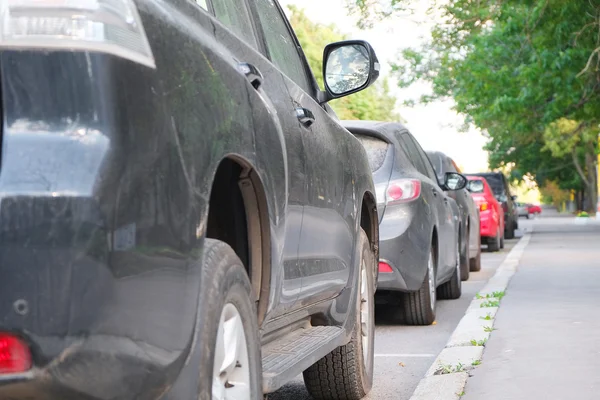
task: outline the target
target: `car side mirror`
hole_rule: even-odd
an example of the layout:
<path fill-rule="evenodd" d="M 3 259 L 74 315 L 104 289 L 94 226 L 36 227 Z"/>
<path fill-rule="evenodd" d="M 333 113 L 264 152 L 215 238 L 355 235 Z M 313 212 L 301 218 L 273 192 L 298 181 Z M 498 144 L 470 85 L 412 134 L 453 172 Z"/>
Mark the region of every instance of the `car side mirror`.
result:
<path fill-rule="evenodd" d="M 444 185 L 448 190 L 453 191 L 464 189 L 467 185 L 467 181 L 466 177 L 461 174 L 454 172 L 448 172 L 445 174 Z"/>
<path fill-rule="evenodd" d="M 323 66 L 323 74 L 325 85 L 325 92 L 321 92 L 319 100 L 321 104 L 330 100 L 346 96 L 355 93 L 364 89 L 371 85 L 379 77 L 380 65 L 374 50 L 368 42 L 360 40 L 348 40 L 329 44 L 325 47 L 323 57 L 324 61 Z"/>
<path fill-rule="evenodd" d="M 472 180 L 467 182 L 467 190 L 468 190 L 473 193 L 483 193 L 485 188 L 483 182 L 479 180 Z"/>

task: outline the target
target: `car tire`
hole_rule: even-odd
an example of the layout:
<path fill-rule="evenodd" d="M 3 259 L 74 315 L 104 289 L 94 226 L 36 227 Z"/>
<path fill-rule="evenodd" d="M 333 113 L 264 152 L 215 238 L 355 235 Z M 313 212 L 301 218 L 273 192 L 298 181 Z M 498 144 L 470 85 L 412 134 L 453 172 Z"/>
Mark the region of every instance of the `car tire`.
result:
<path fill-rule="evenodd" d="M 460 258 L 460 245 L 458 248 L 458 253 L 456 261 L 456 266 L 454 270 L 453 274 L 449 281 L 442 284 L 437 288 L 437 292 L 438 298 L 443 299 L 456 299 L 460 298 L 462 291 L 461 269 Z"/>
<path fill-rule="evenodd" d="M 226 244 L 217 240 L 205 239 L 204 254 L 200 280 L 200 293 L 199 304 L 204 306 L 198 308 L 198 319 L 203 322 L 199 325 L 198 340 L 204 350 L 200 353 L 200 362 L 199 399 L 206 400 L 222 397 L 228 391 L 235 396 L 241 392 L 250 399 L 262 399 L 262 372 L 256 312 L 251 299 L 251 284 L 242 263 L 233 250 Z M 231 351 L 227 354 L 223 351 L 219 351 L 221 347 L 229 349 L 235 346 L 236 350 L 232 357 Z M 224 367 L 226 360 L 232 361 Z M 232 385 L 231 381 L 240 383 Z"/>
<path fill-rule="evenodd" d="M 469 263 L 470 261 L 470 233 L 467 229 L 466 242 L 464 254 L 460 254 L 460 277 L 463 282 L 469 279 L 470 267 Z"/>
<path fill-rule="evenodd" d="M 502 235 L 500 239 L 500 249 L 504 249 L 505 245 L 505 241 L 504 232 L 502 232 L 501 235 Z"/>
<path fill-rule="evenodd" d="M 436 259 L 433 246 L 431 246 L 427 263 L 427 271 L 421 287 L 417 292 L 403 293 L 403 307 L 405 322 L 409 325 L 430 325 L 435 321 L 436 311 L 436 278 L 435 274 L 436 268 Z"/>
<path fill-rule="evenodd" d="M 476 272 L 481 270 L 481 237 L 479 240 L 479 249 L 478 249 L 476 257 L 470 259 L 470 271 L 472 272 Z"/>
<path fill-rule="evenodd" d="M 515 236 L 515 229 L 516 229 L 514 220 L 513 222 L 512 220 L 509 225 L 508 225 L 504 235 L 506 239 L 513 239 Z"/>
<path fill-rule="evenodd" d="M 500 247 L 500 236 L 501 238 L 500 228 L 498 228 L 495 237 L 488 238 L 488 251 L 492 252 L 496 252 L 499 251 Z"/>
<path fill-rule="evenodd" d="M 350 342 L 337 348 L 304 371 L 303 375 L 306 388 L 314 399 L 339 399 L 358 400 L 363 398 L 372 389 L 374 365 L 374 346 L 375 324 L 374 296 L 375 288 L 373 269 L 377 267 L 374 253 L 365 233 L 361 230 L 360 237 L 361 254 L 356 307 L 356 318 Z"/>

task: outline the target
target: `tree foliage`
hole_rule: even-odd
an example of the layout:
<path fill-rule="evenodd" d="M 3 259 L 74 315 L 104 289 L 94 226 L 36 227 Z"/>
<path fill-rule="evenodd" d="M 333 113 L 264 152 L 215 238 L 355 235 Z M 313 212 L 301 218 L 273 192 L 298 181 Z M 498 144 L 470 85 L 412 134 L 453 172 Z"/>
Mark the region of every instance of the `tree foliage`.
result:
<path fill-rule="evenodd" d="M 403 59 L 394 67 L 404 87 L 423 79 L 430 82 L 433 89 L 422 101 L 450 97 L 454 99 L 457 111 L 465 115 L 468 121 L 489 135 L 490 167 L 495 168 L 510 165 L 516 172 L 533 174 L 541 187 L 546 181 L 553 180 L 564 190 L 567 183 L 574 189 L 585 188 L 590 198 L 590 208 L 595 206 L 596 190 L 595 155 L 597 151 L 600 114 L 600 0 L 433 0 L 431 10 L 439 14 L 440 20 L 431 33 L 431 40 L 420 47 L 403 50 Z M 410 4 L 410 0 L 387 0 L 387 7 L 403 8 Z M 355 11 L 364 12 L 363 5 L 370 0 L 350 0 Z M 374 15 L 366 12 L 367 21 L 390 15 L 380 11 Z"/>
<path fill-rule="evenodd" d="M 396 99 L 390 92 L 389 84 L 386 79 L 381 79 L 369 88 L 356 94 L 331 101 L 330 104 L 340 119 L 357 120 L 400 121 L 400 115 L 395 111 Z M 296 7 L 289 5 L 290 15 L 290 21 L 302 46 L 304 53 L 321 89 L 324 88 L 322 72 L 323 66 L 323 51 L 325 47 L 329 43 L 347 39 L 346 35 L 338 32 L 334 26 L 318 24 L 310 20 L 304 12 Z"/>

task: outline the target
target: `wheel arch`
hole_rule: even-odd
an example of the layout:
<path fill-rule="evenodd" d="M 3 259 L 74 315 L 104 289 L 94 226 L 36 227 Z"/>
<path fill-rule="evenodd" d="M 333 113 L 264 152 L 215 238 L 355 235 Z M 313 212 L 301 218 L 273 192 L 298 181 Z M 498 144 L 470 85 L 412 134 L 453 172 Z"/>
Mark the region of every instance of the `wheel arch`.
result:
<path fill-rule="evenodd" d="M 431 240 L 431 245 L 434 249 L 435 261 L 434 259 L 435 263 L 436 270 L 437 270 L 440 258 L 440 253 L 439 255 L 440 250 L 437 225 L 436 227 L 434 224 L 432 231 Z"/>
<path fill-rule="evenodd" d="M 215 170 L 211 183 L 210 199 L 208 205 L 206 237 L 221 240 L 229 244 L 240 258 L 249 276 L 252 287 L 253 301 L 257 306 L 258 324 L 262 322 L 266 313 L 268 305 L 271 274 L 271 245 L 268 203 L 266 192 L 263 182 L 250 161 L 238 155 L 228 154 L 220 160 Z"/>
<path fill-rule="evenodd" d="M 379 221 L 377 211 L 377 204 L 374 196 L 370 191 L 366 191 L 363 195 L 361 205 L 360 228 L 364 230 L 369 240 L 370 245 L 373 250 L 376 260 L 379 261 Z"/>

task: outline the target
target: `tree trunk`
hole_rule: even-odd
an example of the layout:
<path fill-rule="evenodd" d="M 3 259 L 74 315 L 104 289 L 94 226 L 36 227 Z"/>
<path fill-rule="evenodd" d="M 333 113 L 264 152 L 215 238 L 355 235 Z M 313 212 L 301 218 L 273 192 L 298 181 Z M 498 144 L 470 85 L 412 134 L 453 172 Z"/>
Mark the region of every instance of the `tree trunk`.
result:
<path fill-rule="evenodd" d="M 588 198 L 587 211 L 595 214 L 598 200 L 598 187 L 597 166 L 596 157 L 594 153 L 586 152 L 585 158 L 586 166 L 586 170 L 588 178 L 589 186 L 588 186 L 586 181 L 586 190 L 588 193 Z"/>

